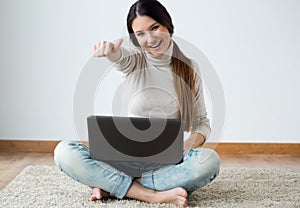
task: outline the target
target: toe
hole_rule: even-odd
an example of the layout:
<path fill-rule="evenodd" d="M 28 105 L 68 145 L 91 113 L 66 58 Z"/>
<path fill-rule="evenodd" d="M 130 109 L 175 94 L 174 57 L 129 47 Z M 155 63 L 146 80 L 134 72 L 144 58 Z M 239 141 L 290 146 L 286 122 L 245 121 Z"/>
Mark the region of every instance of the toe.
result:
<path fill-rule="evenodd" d="M 95 201 L 96 199 L 97 198 L 93 195 L 91 195 L 91 198 L 90 196 L 89 201 Z"/>

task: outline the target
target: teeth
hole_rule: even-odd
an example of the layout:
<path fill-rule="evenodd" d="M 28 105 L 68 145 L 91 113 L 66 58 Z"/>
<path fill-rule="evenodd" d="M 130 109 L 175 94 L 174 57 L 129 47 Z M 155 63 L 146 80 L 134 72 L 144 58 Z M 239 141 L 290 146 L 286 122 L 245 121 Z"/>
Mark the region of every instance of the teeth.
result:
<path fill-rule="evenodd" d="M 157 44 L 153 46 L 148 46 L 151 48 L 155 48 L 159 46 L 160 44 L 160 42 L 157 43 Z"/>

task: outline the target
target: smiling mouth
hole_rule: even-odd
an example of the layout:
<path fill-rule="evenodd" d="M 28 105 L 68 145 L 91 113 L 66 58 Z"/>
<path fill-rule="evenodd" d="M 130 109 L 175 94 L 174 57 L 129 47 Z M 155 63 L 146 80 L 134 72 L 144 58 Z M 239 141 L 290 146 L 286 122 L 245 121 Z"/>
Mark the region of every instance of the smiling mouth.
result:
<path fill-rule="evenodd" d="M 158 48 L 161 44 L 162 42 L 162 40 L 156 44 L 152 46 L 149 46 L 149 48 L 154 49 Z"/>

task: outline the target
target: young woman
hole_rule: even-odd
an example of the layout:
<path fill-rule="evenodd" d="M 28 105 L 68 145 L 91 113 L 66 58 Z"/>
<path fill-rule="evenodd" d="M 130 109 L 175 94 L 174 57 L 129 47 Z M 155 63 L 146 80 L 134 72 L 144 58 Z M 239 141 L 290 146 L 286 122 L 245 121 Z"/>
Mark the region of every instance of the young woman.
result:
<path fill-rule="evenodd" d="M 145 172 L 141 178 L 134 178 L 119 171 L 107 164 L 90 158 L 88 147 L 78 142 L 68 141 L 61 141 L 55 149 L 55 161 L 58 167 L 68 175 L 76 180 L 93 188 L 92 194 L 90 198 L 91 201 L 100 200 L 107 197 L 115 197 L 120 199 L 127 197 L 151 203 L 171 203 L 186 206 L 188 194 L 212 181 L 219 174 L 220 159 L 216 152 L 210 149 L 196 147 L 203 145 L 210 132 L 209 122 L 206 111 L 201 80 L 196 74 L 195 64 L 182 53 L 177 45 L 172 39 L 174 29 L 170 15 L 162 4 L 155 0 L 140 0 L 131 6 L 127 18 L 127 27 L 130 35 L 130 39 L 137 49 L 134 53 L 129 49 L 122 46 L 122 39 L 114 43 L 106 41 L 102 41 L 94 45 L 94 57 L 105 57 L 116 64 L 117 68 L 124 73 L 128 90 L 134 92 L 140 91 L 140 95 L 135 96 L 128 108 L 128 114 L 139 116 L 160 116 L 160 111 L 169 118 L 179 118 L 184 121 L 186 131 L 191 131 L 191 135 L 184 143 L 185 152 L 183 162 L 176 165 L 169 165 L 165 167 Z M 150 84 L 168 92 L 171 96 L 160 97 L 160 92 L 153 91 L 147 94 L 146 87 Z M 153 109 L 161 109 L 153 114 Z M 141 98 L 147 96 L 147 101 Z"/>

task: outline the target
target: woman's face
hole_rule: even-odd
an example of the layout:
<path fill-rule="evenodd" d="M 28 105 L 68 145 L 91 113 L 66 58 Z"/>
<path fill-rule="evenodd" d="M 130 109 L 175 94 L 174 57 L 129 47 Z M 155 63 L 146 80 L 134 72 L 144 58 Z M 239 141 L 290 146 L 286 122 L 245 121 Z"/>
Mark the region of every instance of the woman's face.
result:
<path fill-rule="evenodd" d="M 138 15 L 133 21 L 132 24 L 132 28 L 140 46 L 145 50 L 155 57 L 159 57 L 161 56 L 168 50 L 170 43 L 171 38 L 167 28 L 148 16 L 142 16 Z"/>

